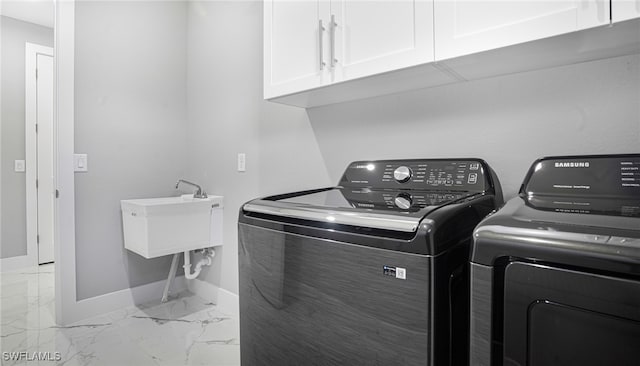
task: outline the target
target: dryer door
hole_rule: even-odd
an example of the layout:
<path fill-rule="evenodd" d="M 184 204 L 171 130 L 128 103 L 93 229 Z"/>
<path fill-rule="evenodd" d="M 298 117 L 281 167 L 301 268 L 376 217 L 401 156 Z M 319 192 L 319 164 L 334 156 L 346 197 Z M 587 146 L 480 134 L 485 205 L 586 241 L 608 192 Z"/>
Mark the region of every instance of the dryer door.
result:
<path fill-rule="evenodd" d="M 506 266 L 504 281 L 504 354 L 503 365 L 557 366 L 576 365 L 586 366 L 595 365 L 637 365 L 640 358 L 640 282 L 631 280 L 528 263 L 514 262 Z"/>

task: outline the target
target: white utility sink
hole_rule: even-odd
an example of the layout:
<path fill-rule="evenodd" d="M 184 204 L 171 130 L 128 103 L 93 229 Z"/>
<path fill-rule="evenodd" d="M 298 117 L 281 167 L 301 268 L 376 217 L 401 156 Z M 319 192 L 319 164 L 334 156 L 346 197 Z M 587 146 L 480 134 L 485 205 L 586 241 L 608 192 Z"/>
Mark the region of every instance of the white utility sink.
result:
<path fill-rule="evenodd" d="M 221 245 L 222 243 L 222 196 L 211 196 L 203 199 L 195 198 L 191 195 L 184 195 L 175 197 L 121 200 L 125 248 L 134 252 L 146 258 L 150 258 Z"/>

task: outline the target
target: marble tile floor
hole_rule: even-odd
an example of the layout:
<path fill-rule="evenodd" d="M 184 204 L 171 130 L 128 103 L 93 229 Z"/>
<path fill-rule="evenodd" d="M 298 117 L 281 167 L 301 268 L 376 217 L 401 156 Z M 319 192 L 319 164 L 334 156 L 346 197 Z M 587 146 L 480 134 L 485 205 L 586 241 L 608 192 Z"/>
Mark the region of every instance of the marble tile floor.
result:
<path fill-rule="evenodd" d="M 104 365 L 108 366 L 145 365 L 240 365 L 238 318 L 219 313 L 214 304 L 188 292 L 182 293 L 163 305 L 158 302 L 119 310 L 66 326 L 56 326 L 54 319 L 54 264 L 14 272 L 0 273 L 0 365 Z M 11 359 L 11 355 L 3 352 L 27 352 L 20 360 Z M 36 360 L 38 357 L 50 360 Z"/>

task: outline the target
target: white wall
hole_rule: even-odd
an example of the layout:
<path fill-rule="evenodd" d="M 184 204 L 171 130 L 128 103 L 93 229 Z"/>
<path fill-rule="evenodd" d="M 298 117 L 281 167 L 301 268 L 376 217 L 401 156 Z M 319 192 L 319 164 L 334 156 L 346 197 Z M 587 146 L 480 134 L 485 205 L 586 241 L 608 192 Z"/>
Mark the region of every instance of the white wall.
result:
<path fill-rule="evenodd" d="M 233 293 L 238 293 L 237 237 L 237 215 L 242 203 L 259 196 L 330 185 L 324 162 L 307 116 L 305 110 L 262 101 L 262 1 L 205 2 L 189 2 L 188 21 L 188 115 L 189 167 L 187 176 L 202 184 L 209 193 L 225 196 L 224 233 L 225 248 L 218 253 L 212 266 L 203 272 L 202 278 Z M 236 169 L 237 152 L 247 153 L 247 172 L 239 173 Z"/>
<path fill-rule="evenodd" d="M 33 43 L 49 47 L 53 47 L 53 29 L 3 16 L 0 16 L 0 46 L 2 47 L 0 64 L 2 77 L 0 83 L 2 91 L 0 123 L 1 134 L 0 150 L 1 188 L 0 258 L 8 258 L 27 254 L 26 223 L 26 190 L 25 173 L 14 173 L 14 160 L 25 160 L 25 42 Z"/>
<path fill-rule="evenodd" d="M 124 249 L 120 205 L 122 199 L 178 195 L 174 188 L 175 181 L 184 176 L 187 160 L 186 79 L 187 31 L 186 2 L 149 2 L 97 1 L 93 2 L 76 2 L 75 19 L 75 152 L 88 154 L 88 173 L 76 173 L 75 178 L 76 270 L 78 299 L 83 299 L 160 280 L 166 277 L 170 264 L 170 256 L 149 261 Z"/>

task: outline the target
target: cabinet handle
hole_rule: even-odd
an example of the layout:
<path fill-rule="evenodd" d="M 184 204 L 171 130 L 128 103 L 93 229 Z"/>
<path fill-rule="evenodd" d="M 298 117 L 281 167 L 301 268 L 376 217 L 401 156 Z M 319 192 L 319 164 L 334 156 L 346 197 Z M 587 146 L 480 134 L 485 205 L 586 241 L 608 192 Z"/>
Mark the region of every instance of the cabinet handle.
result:
<path fill-rule="evenodd" d="M 331 14 L 330 35 L 330 68 L 334 68 L 338 61 L 335 57 L 335 30 L 338 25 L 335 21 L 335 15 Z"/>
<path fill-rule="evenodd" d="M 325 65 L 323 51 L 323 32 L 325 31 L 325 27 L 323 26 L 323 22 L 320 18 L 319 23 L 319 33 L 318 31 L 319 39 L 319 70 L 323 70 Z"/>

